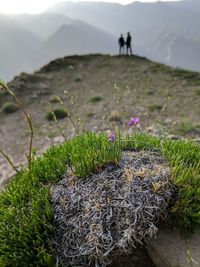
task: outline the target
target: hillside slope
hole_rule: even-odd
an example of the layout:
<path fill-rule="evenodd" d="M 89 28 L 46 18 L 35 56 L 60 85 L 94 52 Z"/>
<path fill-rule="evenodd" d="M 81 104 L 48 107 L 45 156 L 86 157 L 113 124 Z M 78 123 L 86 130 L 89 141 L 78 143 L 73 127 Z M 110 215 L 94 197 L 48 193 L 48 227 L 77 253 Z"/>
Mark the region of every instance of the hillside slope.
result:
<path fill-rule="evenodd" d="M 65 1 L 57 2 L 45 12 L 33 15 L 29 14 L 9 15 L 0 14 L 0 37 L 1 45 L 0 56 L 1 60 L 0 71 L 0 76 L 7 81 L 11 79 L 22 71 L 28 72 L 36 70 L 40 66 L 47 63 L 55 58 L 70 55 L 78 55 L 92 53 L 118 54 L 118 45 L 117 41 L 120 34 L 126 35 L 127 31 L 131 32 L 133 39 L 133 47 L 134 53 L 171 66 L 200 71 L 200 36 L 199 32 L 200 22 L 200 5 L 198 0 L 180 0 L 182 1 L 158 2 L 145 3 L 137 2 L 126 5 L 113 3 L 95 2 L 76 2 Z"/>
<path fill-rule="evenodd" d="M 52 100 L 54 95 L 60 96 L 75 119 L 78 114 L 83 125 L 86 130 L 99 131 L 105 131 L 111 129 L 116 125 L 127 131 L 127 123 L 130 116 L 139 116 L 141 120 L 140 130 L 143 130 L 154 123 L 157 119 L 162 125 L 159 131 L 164 127 L 166 131 L 183 135 L 189 137 L 199 137 L 200 113 L 199 103 L 200 99 L 200 73 L 189 72 L 164 66 L 136 56 L 130 57 L 126 57 L 99 55 L 87 55 L 61 58 L 51 62 L 33 74 L 22 74 L 12 80 L 9 84 L 10 88 L 21 98 L 24 104 L 32 115 L 35 134 L 34 142 L 34 146 L 38 151 L 47 148 L 50 144 L 62 141 L 59 131 L 54 122 L 47 121 L 46 114 L 48 111 L 48 101 L 51 100 L 53 107 L 60 107 L 60 104 Z M 23 115 L 20 111 L 11 114 L 7 114 L 2 111 L 3 104 L 11 100 L 9 97 L 1 93 L 0 96 L 0 104 L 1 108 L 0 115 L 0 146 L 13 158 L 16 163 L 22 160 L 24 154 L 28 149 L 28 145 L 29 133 Z M 72 137 L 75 133 L 69 118 L 61 120 L 64 134 L 68 137 Z M 0 159 L 0 183 L 4 183 L 5 177 L 8 177 L 8 166 L 2 156 Z M 166 109 L 160 114 L 161 109 L 167 103 Z M 155 125 L 150 129 L 155 128 Z"/>

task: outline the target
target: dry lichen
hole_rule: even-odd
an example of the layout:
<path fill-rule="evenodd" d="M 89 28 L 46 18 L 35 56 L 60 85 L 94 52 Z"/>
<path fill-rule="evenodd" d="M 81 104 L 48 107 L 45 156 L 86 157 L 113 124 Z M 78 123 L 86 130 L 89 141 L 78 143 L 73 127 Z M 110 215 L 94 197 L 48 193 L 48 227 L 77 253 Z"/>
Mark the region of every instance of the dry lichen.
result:
<path fill-rule="evenodd" d="M 156 236 L 158 223 L 168 219 L 168 209 L 174 198 L 175 189 L 170 182 L 170 172 L 165 160 L 158 153 L 144 151 L 134 152 L 123 152 L 122 158 L 118 165 L 107 166 L 101 173 L 95 174 L 89 177 L 85 180 L 79 180 L 67 173 L 59 183 L 52 188 L 52 199 L 54 211 L 55 227 L 55 234 L 53 239 L 54 253 L 57 264 L 57 266 L 90 266 L 101 267 L 106 266 L 111 263 L 113 258 L 116 253 L 129 253 L 133 247 L 141 245 L 151 237 Z"/>

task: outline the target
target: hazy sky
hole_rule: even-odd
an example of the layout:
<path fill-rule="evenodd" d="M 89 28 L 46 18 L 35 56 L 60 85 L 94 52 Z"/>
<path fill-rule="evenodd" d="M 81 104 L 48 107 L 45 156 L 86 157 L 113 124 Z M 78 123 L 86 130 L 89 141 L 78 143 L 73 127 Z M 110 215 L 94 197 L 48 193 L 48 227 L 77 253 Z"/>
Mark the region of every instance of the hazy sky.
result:
<path fill-rule="evenodd" d="M 45 10 L 54 3 L 57 2 L 61 1 L 59 0 L 0 0 L 0 13 L 5 13 L 3 12 L 10 13 L 39 13 Z M 104 0 L 104 2 L 117 2 L 123 4 L 127 4 L 133 2 L 133 0 Z M 152 2 L 156 0 L 141 0 L 139 1 L 146 2 Z M 79 0 L 82 1 L 98 1 L 96 0 Z M 168 0 L 161 0 L 164 1 L 170 1 Z"/>

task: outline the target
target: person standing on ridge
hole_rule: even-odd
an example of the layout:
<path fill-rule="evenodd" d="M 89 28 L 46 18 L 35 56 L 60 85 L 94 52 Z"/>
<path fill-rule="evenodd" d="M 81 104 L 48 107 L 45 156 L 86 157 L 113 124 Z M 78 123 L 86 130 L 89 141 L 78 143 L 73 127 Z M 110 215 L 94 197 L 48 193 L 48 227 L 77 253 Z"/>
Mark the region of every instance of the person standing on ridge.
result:
<path fill-rule="evenodd" d="M 126 53 L 128 56 L 130 50 L 130 55 L 132 55 L 132 49 L 131 44 L 132 38 L 130 34 L 130 32 L 127 33 L 126 46 Z"/>
<path fill-rule="evenodd" d="M 124 49 L 125 41 L 122 33 L 121 35 L 118 42 L 119 42 L 119 55 L 124 54 Z"/>

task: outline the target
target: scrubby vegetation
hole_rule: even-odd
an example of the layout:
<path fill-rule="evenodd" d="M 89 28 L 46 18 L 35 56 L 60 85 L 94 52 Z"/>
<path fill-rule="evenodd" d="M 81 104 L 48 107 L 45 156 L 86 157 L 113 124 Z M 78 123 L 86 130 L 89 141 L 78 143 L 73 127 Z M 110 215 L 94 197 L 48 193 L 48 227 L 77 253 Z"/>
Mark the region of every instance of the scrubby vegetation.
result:
<path fill-rule="evenodd" d="M 81 75 L 77 75 L 75 78 L 75 82 L 81 82 L 83 79 Z"/>
<path fill-rule="evenodd" d="M 85 115 L 89 118 L 91 118 L 95 116 L 95 113 L 91 112 L 89 112 Z"/>
<path fill-rule="evenodd" d="M 16 112 L 18 109 L 19 111 L 19 108 L 16 104 L 11 102 L 8 102 L 4 104 L 2 108 L 2 110 L 3 112 L 8 114 Z"/>
<path fill-rule="evenodd" d="M 53 111 L 49 111 L 46 115 L 46 119 L 50 121 L 53 121 L 54 119 L 54 115 L 55 113 L 56 119 L 59 119 L 57 120 L 62 119 L 68 117 L 68 113 L 63 109 L 59 108 L 55 108 Z"/>
<path fill-rule="evenodd" d="M 169 165 L 172 176 L 172 183 L 178 188 L 177 200 L 170 211 L 171 224 L 177 227 L 182 231 L 186 230 L 193 231 L 196 224 L 200 224 L 200 146 L 191 141 L 172 141 L 165 136 L 155 137 L 145 134 L 136 134 L 137 128 L 135 132 L 129 135 L 124 136 L 119 132 L 111 132 L 109 136 L 105 134 L 85 133 L 77 136 L 71 140 L 67 140 L 61 145 L 51 147 L 46 153 L 34 160 L 32 150 L 32 136 L 31 136 L 28 160 L 29 168 L 20 170 L 0 196 L 0 266 L 17 266 L 21 267 L 30 266 L 55 266 L 52 247 L 52 237 L 54 233 L 54 227 L 53 212 L 51 200 L 51 191 L 52 185 L 58 182 L 67 169 L 73 175 L 81 179 L 89 178 L 94 173 L 99 173 L 109 164 L 118 164 L 123 150 L 129 150 L 138 151 L 142 150 L 155 151 L 166 159 Z M 56 109 L 50 110 L 46 119 L 58 121 L 57 120 L 68 116 L 73 126 L 74 124 L 71 114 L 64 109 Z M 196 84 L 199 77 L 196 73 L 187 73 L 177 70 L 173 70 L 174 76 L 179 76 L 191 81 L 194 79 Z M 87 97 L 91 103 L 96 103 L 106 99 L 104 95 L 100 96 Z M 130 119 L 129 126 L 137 127 L 140 120 L 138 117 Z M 156 66 L 170 74 L 171 69 L 157 64 Z M 155 192 L 159 193 L 159 188 L 163 185 L 159 183 L 151 186 L 155 186 Z M 116 112 L 112 117 L 111 122 L 116 121 Z M 127 87 L 127 101 L 130 97 L 129 90 Z M 150 66 L 150 69 L 153 73 L 157 69 Z M 153 110 L 161 111 L 162 106 Z M 28 117 L 30 120 L 29 114 L 25 113 Z M 119 116 L 120 121 L 124 119 Z"/>
<path fill-rule="evenodd" d="M 162 105 L 158 104 L 153 104 L 148 106 L 149 111 L 153 111 L 151 112 L 157 111 L 161 111 L 163 107 Z"/>
<path fill-rule="evenodd" d="M 102 101 L 103 98 L 100 96 L 95 96 L 91 97 L 89 101 L 92 103 L 96 103 Z"/>
<path fill-rule="evenodd" d="M 132 135 L 125 138 L 119 137 L 119 134 L 115 135 L 115 140 L 113 144 L 105 134 L 101 135 L 86 133 L 60 145 L 50 148 L 44 155 L 36 160 L 32 164 L 32 170 L 29 176 L 27 171 L 20 172 L 7 187 L 5 191 L 0 196 L 0 260 L 1 266 L 53 266 L 53 262 L 52 249 L 50 240 L 53 233 L 53 213 L 50 200 L 50 190 L 51 184 L 58 181 L 67 168 L 71 169 L 73 173 L 83 178 L 92 172 L 99 171 L 108 163 L 114 163 L 118 161 L 120 157 L 122 149 L 145 149 L 160 152 L 168 161 L 170 165 L 172 174 L 172 180 L 179 188 L 179 192 L 177 201 L 171 212 L 172 217 L 174 224 L 182 229 L 187 229 L 192 230 L 195 224 L 200 224 L 200 146 L 190 141 L 178 141 L 164 140 L 144 134 L 140 135 Z"/>

